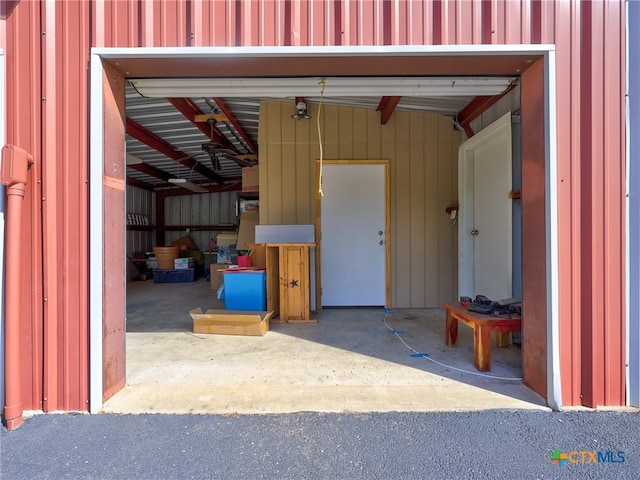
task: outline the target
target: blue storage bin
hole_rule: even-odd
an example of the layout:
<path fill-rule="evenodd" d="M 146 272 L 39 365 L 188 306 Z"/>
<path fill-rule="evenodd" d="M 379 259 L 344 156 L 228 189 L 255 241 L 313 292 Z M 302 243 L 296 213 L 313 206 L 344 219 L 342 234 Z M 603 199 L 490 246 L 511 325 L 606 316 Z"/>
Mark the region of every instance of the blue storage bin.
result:
<path fill-rule="evenodd" d="M 266 311 L 266 272 L 263 270 L 228 270 L 223 272 L 224 291 L 225 301 L 225 309 L 230 310 Z"/>
<path fill-rule="evenodd" d="M 170 283 L 191 282 L 195 281 L 195 268 L 187 268 L 185 269 L 154 269 L 153 272 L 154 283 Z"/>

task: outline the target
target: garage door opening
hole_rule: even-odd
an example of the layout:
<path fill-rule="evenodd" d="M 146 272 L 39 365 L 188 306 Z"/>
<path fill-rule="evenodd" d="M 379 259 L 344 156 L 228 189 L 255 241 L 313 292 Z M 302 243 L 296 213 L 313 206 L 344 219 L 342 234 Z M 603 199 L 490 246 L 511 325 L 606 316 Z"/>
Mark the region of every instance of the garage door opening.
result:
<path fill-rule="evenodd" d="M 102 380 L 98 381 L 95 377 L 99 370 L 101 379 L 104 370 L 107 366 L 108 362 L 106 357 L 110 355 L 114 352 L 118 358 L 124 359 L 123 355 L 124 351 L 119 352 L 117 347 L 115 350 L 110 349 L 109 344 L 109 339 L 96 335 L 97 325 L 93 325 L 92 332 L 94 332 L 95 337 L 92 337 L 93 344 L 98 345 L 99 343 L 99 349 L 97 350 L 100 354 L 101 355 L 97 358 L 92 357 L 92 405 L 94 405 L 94 401 L 102 405 L 103 385 Z M 107 58 L 110 54 L 115 55 L 112 59 L 117 57 L 119 60 L 118 71 L 122 71 L 123 68 L 128 70 L 126 66 L 121 64 L 124 60 L 126 63 L 126 56 L 116 54 L 116 52 L 103 52 L 96 52 L 96 56 L 95 61 L 96 61 L 95 68 L 100 68 L 99 75 L 92 69 L 96 84 L 99 82 L 102 88 L 102 59 L 106 60 L 108 65 L 107 68 L 113 65 L 114 60 L 108 60 Z M 92 227 L 96 226 L 92 230 L 92 235 L 100 233 L 100 242 L 105 252 L 109 247 L 110 239 L 106 236 L 103 235 L 104 230 L 103 217 L 101 216 Z M 108 298 L 100 293 L 100 298 L 92 297 L 92 309 L 97 305 L 105 307 L 104 311 L 108 311 L 110 307 L 118 307 L 112 303 L 113 298 Z M 285 59 L 288 60 L 279 59 L 288 65 L 288 69 L 293 70 L 297 70 L 298 75 L 299 74 L 309 73 L 304 71 L 310 67 L 307 63 L 303 63 L 304 67 L 294 67 L 296 61 L 295 57 Z M 533 257 L 537 257 L 538 261 L 546 257 L 545 250 L 539 251 L 539 244 L 538 247 L 529 249 L 523 256 L 526 256 L 527 253 Z M 533 207 L 539 210 L 534 211 L 533 213 L 539 217 L 541 215 L 544 221 L 545 218 L 544 205 L 538 205 Z M 546 299 L 544 294 L 542 298 L 529 296 L 530 299 L 534 301 L 539 305 L 546 305 Z M 102 192 L 95 192 L 92 190 L 93 199 L 97 200 L 102 206 L 103 198 Z M 104 159 L 104 152 L 99 152 L 97 147 L 92 151 L 92 157 L 95 150 L 97 158 Z M 546 308 L 545 306 L 541 320 L 544 324 L 546 329 L 547 317 L 546 312 Z M 346 73 L 353 70 L 352 66 L 343 64 L 341 67 Z M 260 63 L 259 61 L 255 60 L 248 61 L 247 64 L 255 65 L 257 70 Z M 105 208 L 104 213 L 105 217 L 111 214 L 109 211 L 110 206 L 105 203 Z M 546 374 L 547 368 L 546 363 L 541 369 L 539 364 L 536 370 L 542 370 L 544 375 Z M 106 129 L 107 137 L 105 144 L 110 143 L 112 139 L 109 138 L 110 129 Z M 527 280 L 523 280 L 525 284 L 524 289 L 524 296 L 526 302 L 527 294 L 527 286 L 526 284 Z M 543 78 L 541 74 L 536 74 L 536 78 L 541 82 Z M 527 105 L 522 105 L 523 115 L 524 116 L 526 111 Z M 120 139 L 124 138 L 123 129 L 120 129 Z M 536 181 L 542 181 L 544 184 L 544 174 L 541 179 L 539 175 Z M 108 283 L 109 280 L 107 272 L 103 280 Z M 526 331 L 523 338 L 526 345 L 527 340 Z M 340 58 L 336 58 L 336 65 L 341 63 Z M 544 166 L 545 163 L 545 156 L 540 160 Z M 108 101 L 106 105 L 102 104 L 108 111 L 109 107 Z M 541 273 L 546 278 L 546 272 L 541 272 L 543 273 L 537 272 L 540 276 Z M 390 66 L 395 59 L 390 57 Z M 124 88 L 121 87 L 121 95 L 124 95 Z M 526 357 L 527 345 L 524 346 L 525 354 L 525 359 Z M 402 58 L 397 61 L 401 63 L 406 59 Z M 92 314 L 92 322 L 95 322 L 95 316 Z M 100 318 L 102 318 L 102 308 L 100 308 Z M 546 362 L 546 359 L 538 359 L 538 361 Z M 204 76 L 207 72 L 203 71 L 200 75 Z M 102 330 L 102 322 L 100 322 L 100 333 Z M 166 60 L 168 66 L 171 62 L 170 60 Z M 543 339 L 544 344 L 546 341 L 546 335 Z M 477 59 L 472 63 L 477 65 Z M 526 137 L 527 133 L 523 133 L 523 137 Z M 124 231 L 124 219 L 123 222 L 122 228 Z M 95 354 L 96 350 L 92 349 L 93 354 Z M 92 121 L 92 129 L 93 131 L 94 125 Z M 99 284 L 102 285 L 102 277 Z M 527 53 L 528 58 L 532 56 Z M 476 70 L 476 72 L 483 72 L 480 70 Z M 546 232 L 549 236 L 550 234 L 548 230 Z M 136 75 L 130 72 L 131 76 Z M 366 56 L 361 57 L 366 60 Z M 122 152 L 122 157 L 124 157 L 124 152 Z M 538 83 L 537 88 L 541 87 Z M 261 68 L 267 68 L 265 65 Z M 160 62 L 157 58 L 155 61 Z M 101 94 L 101 102 L 103 100 Z M 548 189 L 544 190 L 548 193 Z M 539 211 L 541 207 L 543 211 Z M 123 256 L 123 264 L 124 262 L 124 254 Z M 397 283 L 397 279 L 393 281 Z M 546 344 L 542 346 L 546 348 Z M 124 80 L 124 75 L 121 76 Z M 124 302 L 121 303 L 124 307 Z M 102 178 L 100 182 L 102 185 Z M 92 216 L 92 223 L 94 219 Z M 96 303 L 93 302 L 95 298 Z M 525 369 L 526 367 L 526 360 L 525 362 Z M 123 196 L 123 193 L 119 194 Z M 92 149 L 94 148 L 92 144 Z M 526 248 L 525 244 L 524 248 Z M 101 123 L 102 125 L 102 118 Z M 123 296 L 124 298 L 124 291 Z"/>

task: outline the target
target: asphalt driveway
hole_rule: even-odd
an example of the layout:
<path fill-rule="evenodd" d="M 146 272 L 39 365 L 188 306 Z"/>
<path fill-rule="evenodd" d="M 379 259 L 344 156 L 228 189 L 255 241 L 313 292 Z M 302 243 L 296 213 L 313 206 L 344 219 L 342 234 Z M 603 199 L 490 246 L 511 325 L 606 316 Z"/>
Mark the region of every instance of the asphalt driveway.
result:
<path fill-rule="evenodd" d="M 208 415 L 69 415 L 48 414 L 30 417 L 16 430 L 9 432 L 1 428 L 1 479 L 356 479 L 476 479 L 555 478 L 640 479 L 640 416 L 638 412 L 585 411 L 555 412 L 532 410 L 487 410 L 475 412 L 352 414 Z"/>

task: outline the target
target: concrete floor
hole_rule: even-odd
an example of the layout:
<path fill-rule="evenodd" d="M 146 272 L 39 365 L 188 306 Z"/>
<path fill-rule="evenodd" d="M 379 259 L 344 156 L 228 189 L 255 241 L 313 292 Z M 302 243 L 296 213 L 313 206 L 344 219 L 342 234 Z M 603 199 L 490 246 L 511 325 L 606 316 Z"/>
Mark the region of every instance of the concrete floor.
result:
<path fill-rule="evenodd" d="M 386 312 L 381 309 L 325 309 L 315 314 L 316 324 L 272 323 L 266 335 L 261 337 L 194 334 L 189 309 L 224 308 L 204 278 L 192 283 L 156 284 L 151 281 L 129 283 L 127 288 L 126 387 L 105 403 L 103 411 L 113 413 L 187 413 L 210 414 L 312 412 L 460 411 L 490 409 L 547 409 L 542 399 L 518 381 L 508 380 L 522 376 L 521 348 L 492 348 L 492 371 L 482 375 L 473 367 L 473 332 L 461 323 L 457 348 L 449 348 L 444 343 L 444 312 L 440 309 L 399 309 Z M 423 352 L 430 356 L 414 356 Z"/>

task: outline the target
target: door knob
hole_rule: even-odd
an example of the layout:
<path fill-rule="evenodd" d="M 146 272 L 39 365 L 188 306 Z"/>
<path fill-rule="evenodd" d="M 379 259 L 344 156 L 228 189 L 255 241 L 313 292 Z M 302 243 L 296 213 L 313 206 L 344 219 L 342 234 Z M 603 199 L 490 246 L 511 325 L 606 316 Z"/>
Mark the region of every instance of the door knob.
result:
<path fill-rule="evenodd" d="M 381 230 L 379 232 L 378 230 L 378 235 L 381 236 L 382 236 L 384 232 Z"/>
<path fill-rule="evenodd" d="M 472 234 L 470 235 L 477 236 L 479 232 L 477 231 L 479 230 L 475 229 L 470 232 Z"/>
<path fill-rule="evenodd" d="M 383 240 L 379 240 L 378 243 L 379 245 L 383 245 L 384 243 L 384 241 Z"/>

